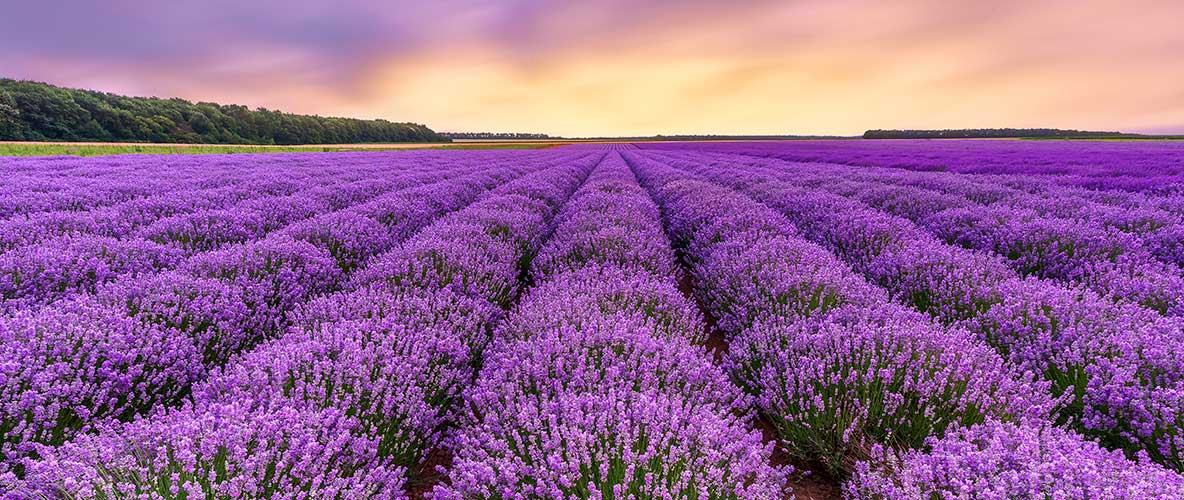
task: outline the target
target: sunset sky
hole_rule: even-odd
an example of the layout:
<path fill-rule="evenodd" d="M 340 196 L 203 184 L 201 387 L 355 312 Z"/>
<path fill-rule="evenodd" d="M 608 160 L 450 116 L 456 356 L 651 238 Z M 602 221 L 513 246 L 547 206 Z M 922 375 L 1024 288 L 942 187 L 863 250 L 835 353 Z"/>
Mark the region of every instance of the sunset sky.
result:
<path fill-rule="evenodd" d="M 543 1 L 219 0 L 192 2 L 117 0 L 99 2 L 0 0 L 0 76 L 134 95 L 172 97 L 260 106 L 292 112 L 420 122 L 440 131 L 512 131 L 574 136 L 694 133 L 747 134 L 857 134 L 871 128 L 1048 127 L 1184 134 L 1184 1 L 870 1 L 856 0 L 800 1 L 597 0 Z"/>

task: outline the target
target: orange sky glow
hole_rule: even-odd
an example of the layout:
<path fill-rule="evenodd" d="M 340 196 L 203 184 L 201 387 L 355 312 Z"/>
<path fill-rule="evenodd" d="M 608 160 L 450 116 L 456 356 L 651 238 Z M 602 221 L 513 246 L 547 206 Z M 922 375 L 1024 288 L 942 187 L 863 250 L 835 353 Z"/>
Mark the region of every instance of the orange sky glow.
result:
<path fill-rule="evenodd" d="M 420 122 L 441 131 L 518 131 L 570 136 L 678 134 L 857 134 L 871 128 L 1047 127 L 1184 134 L 1184 1 L 976 2 L 912 0 L 887 2 L 854 0 L 770 2 L 766 1 L 442 1 L 423 4 L 354 0 L 333 3 L 212 1 L 185 8 L 122 0 L 73 12 L 49 1 L 20 3 L 0 24 L 0 76 L 115 92 L 244 104 L 294 112 Z M 37 18 L 38 30 L 17 19 Z M 93 28 L 103 18 L 115 25 Z"/>

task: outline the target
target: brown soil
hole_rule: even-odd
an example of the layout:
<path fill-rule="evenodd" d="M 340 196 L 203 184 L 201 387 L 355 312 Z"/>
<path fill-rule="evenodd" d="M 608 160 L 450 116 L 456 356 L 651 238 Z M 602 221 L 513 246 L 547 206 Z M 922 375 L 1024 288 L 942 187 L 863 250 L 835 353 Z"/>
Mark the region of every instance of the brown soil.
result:
<path fill-rule="evenodd" d="M 831 477 L 821 464 L 807 462 L 791 456 L 778 443 L 774 449 L 771 461 L 774 465 L 794 467 L 787 485 L 793 490 L 784 494 L 786 499 L 795 498 L 799 500 L 839 500 L 843 498 L 838 481 Z M 753 422 L 754 427 L 760 431 L 765 442 L 777 442 L 775 431 L 770 421 L 763 415 L 758 415 Z"/>
<path fill-rule="evenodd" d="M 446 474 L 440 472 L 441 468 L 445 470 L 451 466 L 453 457 L 451 451 L 443 447 L 430 449 L 427 458 L 409 471 L 406 491 L 408 498 L 415 499 L 427 498 L 426 494 L 431 492 L 436 484 L 447 484 L 448 479 Z"/>
<path fill-rule="evenodd" d="M 773 427 L 764 415 L 758 414 L 753 421 L 753 426 L 760 431 L 765 442 L 775 444 L 771 461 L 774 466 L 792 466 L 794 471 L 790 476 L 784 498 L 802 500 L 839 500 L 843 499 L 838 481 L 832 477 L 818 464 L 809 463 L 790 456 L 779 444 Z M 694 302 L 704 317 L 708 335 L 706 346 L 713 356 L 713 360 L 718 364 L 728 352 L 728 343 L 724 334 L 717 326 L 717 321 L 694 295 L 694 283 L 688 272 L 684 272 L 678 282 L 679 291 Z"/>
<path fill-rule="evenodd" d="M 760 431 L 766 443 L 776 443 L 771 459 L 772 465 L 793 467 L 793 472 L 790 476 L 784 498 L 802 500 L 842 500 L 840 484 L 827 473 L 823 467 L 791 457 L 778 443 L 772 425 L 765 416 L 758 414 L 753 421 L 753 426 Z M 424 461 L 410 471 L 407 492 L 410 499 L 424 499 L 436 484 L 445 484 L 447 476 L 439 472 L 438 468 L 448 469 L 452 462 L 451 452 L 445 448 L 437 448 L 432 450 Z M 716 320 L 693 295 L 694 285 L 689 273 L 684 272 L 678 282 L 678 290 L 697 305 L 703 316 L 707 331 L 707 348 L 712 354 L 714 362 L 719 363 L 728 352 L 728 343 L 724 334 L 717 326 Z"/>
<path fill-rule="evenodd" d="M 683 272 L 678 281 L 678 288 L 681 293 L 695 304 L 703 316 L 706 328 L 707 340 L 705 347 L 711 352 L 715 363 L 720 363 L 728 351 L 728 344 L 724 333 L 718 328 L 716 319 L 708 313 L 703 304 L 695 297 L 693 280 L 689 273 Z"/>

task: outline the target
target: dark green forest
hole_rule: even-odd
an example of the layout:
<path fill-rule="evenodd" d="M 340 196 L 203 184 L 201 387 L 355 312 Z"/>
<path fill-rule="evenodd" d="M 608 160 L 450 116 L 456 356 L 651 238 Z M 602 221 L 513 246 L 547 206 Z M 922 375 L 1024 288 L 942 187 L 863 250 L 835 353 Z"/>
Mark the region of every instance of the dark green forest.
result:
<path fill-rule="evenodd" d="M 1138 136 L 1134 134 L 1124 134 L 1119 132 L 1071 130 L 1067 129 L 1035 128 L 1020 129 L 1016 128 L 989 128 L 985 129 L 952 129 L 930 130 L 885 130 L 877 129 L 865 131 L 863 139 L 931 139 L 954 138 L 1096 138 Z"/>
<path fill-rule="evenodd" d="M 193 103 L 182 99 L 169 99 L 130 97 L 95 91 L 62 88 L 37 82 L 0 79 L 0 140 L 187 143 L 228 144 L 332 144 L 410 142 L 451 142 L 446 138 L 420 124 L 290 114 L 261 108 L 253 110 L 241 105 L 226 105 L 204 102 Z"/>

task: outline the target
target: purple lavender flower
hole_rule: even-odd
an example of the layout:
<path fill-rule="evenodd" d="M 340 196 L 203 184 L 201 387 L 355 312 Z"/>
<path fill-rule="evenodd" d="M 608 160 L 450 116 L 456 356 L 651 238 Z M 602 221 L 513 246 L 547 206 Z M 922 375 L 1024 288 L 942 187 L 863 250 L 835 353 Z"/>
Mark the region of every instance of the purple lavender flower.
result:
<path fill-rule="evenodd" d="M 1041 421 L 1052 411 L 1052 403 L 1043 387 L 1001 361 L 992 349 L 964 332 L 944 330 L 917 313 L 892 305 L 875 308 L 847 306 L 810 319 L 779 319 L 757 324 L 734 338 L 728 355 L 732 373 L 758 397 L 757 405 L 769 416 L 787 448 L 801 456 L 818 458 L 838 475 L 845 471 L 870 448 L 881 443 L 915 449 L 924 445 L 926 438 L 944 433 L 945 429 L 977 423 L 989 417 L 1012 421 Z"/>
<path fill-rule="evenodd" d="M 243 291 L 244 297 L 257 318 L 264 318 L 264 328 L 269 331 L 281 328 L 286 314 L 298 304 L 318 294 L 330 291 L 341 282 L 341 272 L 333 258 L 325 251 L 305 242 L 297 241 L 285 236 L 276 236 L 270 238 L 196 256 L 185 263 L 179 270 L 196 277 L 216 279 L 230 284 Z"/>
<path fill-rule="evenodd" d="M 769 446 L 761 444 L 758 432 L 743 433 L 743 422 L 735 417 L 726 417 L 677 396 L 634 391 L 619 393 L 562 393 L 550 400 L 519 393 L 506 393 L 506 403 L 514 409 L 502 418 L 489 418 L 479 426 L 459 435 L 453 447 L 460 452 L 449 475 L 451 484 L 437 487 L 433 498 L 450 499 L 475 498 L 572 497 L 673 498 L 770 499 L 781 497 L 782 472 L 768 465 Z"/>
<path fill-rule="evenodd" d="M 414 465 L 429 447 L 438 444 L 450 405 L 458 396 L 461 387 L 472 378 L 468 346 L 445 325 L 422 328 L 405 326 L 398 316 L 380 320 L 348 321 L 325 325 L 319 328 L 293 331 L 248 353 L 195 389 L 195 402 L 199 407 L 220 402 L 249 404 L 254 411 L 289 406 L 337 410 L 358 421 L 354 433 L 376 439 L 378 454 L 402 466 Z"/>
<path fill-rule="evenodd" d="M 536 331 L 567 326 L 580 327 L 584 321 L 593 321 L 602 317 L 628 317 L 643 321 L 660 336 L 700 345 L 708 341 L 701 313 L 670 281 L 668 276 L 665 281 L 655 279 L 654 275 L 616 266 L 592 263 L 573 271 L 565 272 L 535 286 L 516 308 L 514 316 L 504 323 L 500 335 L 523 339 Z M 530 318 L 525 324 L 519 325 L 516 318 Z"/>
<path fill-rule="evenodd" d="M 284 229 L 283 233 L 297 240 L 308 242 L 328 252 L 336 261 L 343 272 L 349 273 L 370 258 L 389 249 L 395 242 L 388 228 L 370 218 L 350 212 L 334 212 L 302 221 Z"/>
<path fill-rule="evenodd" d="M 1179 361 L 1184 351 L 1184 326 L 1175 318 L 1166 318 L 1153 311 L 1130 304 L 1118 304 L 1090 292 L 1064 288 L 1050 281 L 1022 279 L 998 258 L 945 245 L 906 220 L 867 208 L 857 202 L 807 186 L 820 185 L 825 178 L 810 179 L 812 169 L 820 168 L 828 175 L 845 175 L 846 167 L 803 165 L 786 170 L 752 159 L 742 168 L 728 161 L 718 166 L 705 166 L 700 159 L 681 160 L 684 169 L 716 175 L 794 219 L 807 237 L 821 243 L 889 291 L 895 299 L 930 313 L 943 321 L 969 328 L 1014 362 L 1041 375 L 1052 383 L 1053 396 L 1066 399 L 1057 418 L 1082 432 L 1101 438 L 1107 446 L 1146 451 L 1156 462 L 1179 464 L 1182 447 L 1179 422 L 1184 406 L 1175 396 L 1182 372 Z M 976 190 L 985 199 L 1004 198 L 1006 190 Z"/>
<path fill-rule="evenodd" d="M 669 226 L 676 239 L 683 239 L 702 302 L 719 318 L 720 327 L 732 337 L 728 369 L 757 398 L 758 406 L 772 421 L 786 447 L 808 460 L 822 460 L 835 474 L 845 473 L 866 448 L 878 443 L 914 447 L 954 426 L 976 423 L 991 415 L 1007 419 L 1040 420 L 1054 409 L 1045 386 L 999 358 L 992 350 L 963 331 L 934 324 L 925 317 L 888 304 L 888 295 L 868 284 L 823 249 L 779 228 L 791 227 L 782 216 L 748 198 L 646 158 L 627 155 L 670 218 Z M 711 219 L 717 215 L 739 229 L 735 231 L 712 230 Z M 752 226 L 745 229 L 738 214 L 751 214 Z"/>
<path fill-rule="evenodd" d="M 336 410 L 315 411 L 285 407 L 263 412 L 238 403 L 207 406 L 198 411 L 185 409 L 157 418 L 137 421 L 99 435 L 86 435 L 58 449 L 45 451 L 45 459 L 30 466 L 26 488 L 42 495 L 90 498 L 157 498 L 202 497 L 267 499 L 330 498 L 403 498 L 404 471 L 379 455 L 376 440 L 353 433 L 359 422 Z"/>
<path fill-rule="evenodd" d="M 940 439 L 931 439 L 926 451 L 911 451 L 898 456 L 881 449 L 873 450 L 874 460 L 859 463 L 853 478 L 844 485 L 845 494 L 854 499 L 881 500 L 927 498 L 1007 499 L 1044 499 L 1048 498 L 1081 499 L 1109 498 L 1118 499 L 1174 499 L 1184 497 L 1184 477 L 1150 462 L 1144 456 L 1133 462 L 1118 452 L 1107 451 L 1075 434 L 1056 428 L 1033 425 L 1019 425 L 989 421 L 982 424 L 950 433 Z"/>
<path fill-rule="evenodd" d="M 122 278 L 148 274 L 172 267 L 179 262 L 179 255 L 170 249 L 144 240 L 119 240 L 112 238 L 80 235 L 66 237 L 0 254 L 0 295 L 3 299 L 3 306 L 14 309 L 32 305 L 45 304 L 66 296 L 82 293 L 93 293 L 100 285 Z"/>
<path fill-rule="evenodd" d="M 190 383 L 204 375 L 201 356 L 190 339 L 175 330 L 129 317 L 120 310 L 104 306 L 89 298 L 62 302 L 52 307 L 20 312 L 0 319 L 0 434 L 5 465 L 21 467 L 17 461 L 34 451 L 33 444 L 59 445 L 80 432 L 114 420 L 126 420 L 145 413 L 158 405 L 175 402 L 184 394 Z"/>
<path fill-rule="evenodd" d="M 97 299 L 115 311 L 121 311 L 130 316 L 145 322 L 173 329 L 191 339 L 207 367 L 220 366 L 236 355 L 262 340 L 269 319 L 257 316 L 257 311 L 251 308 L 243 294 L 243 290 L 218 280 L 194 277 L 180 272 L 168 272 L 137 279 L 121 280 L 98 291 Z"/>

